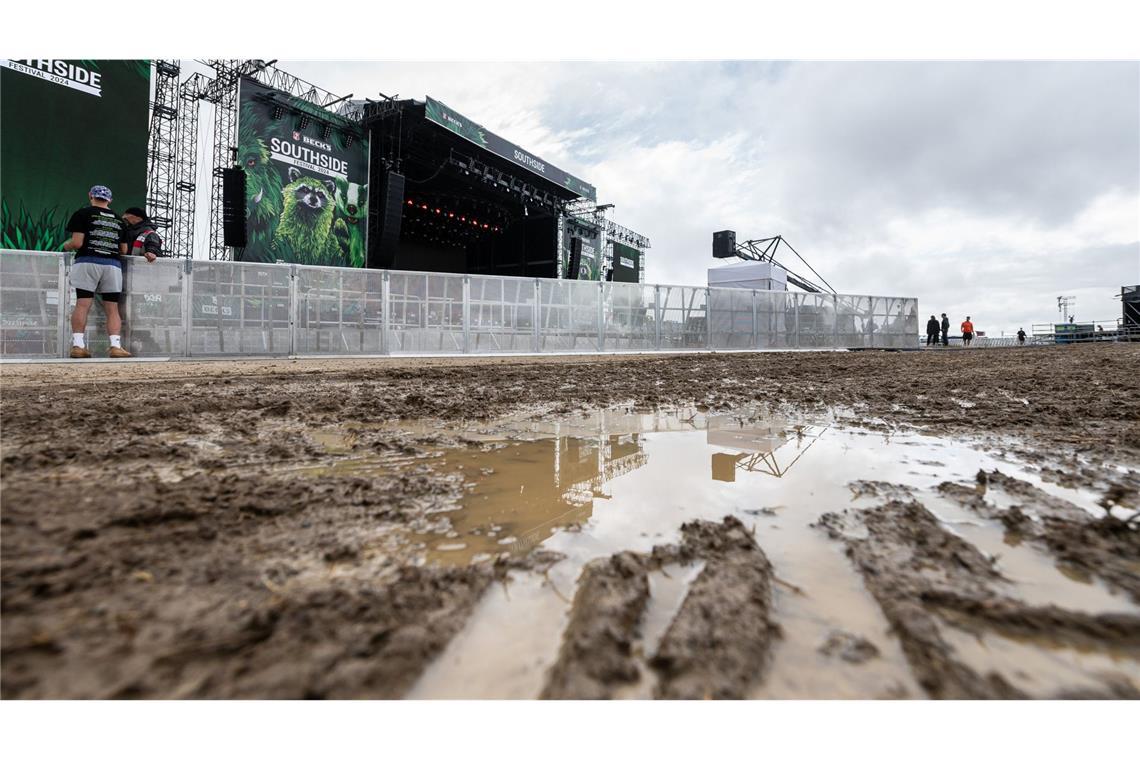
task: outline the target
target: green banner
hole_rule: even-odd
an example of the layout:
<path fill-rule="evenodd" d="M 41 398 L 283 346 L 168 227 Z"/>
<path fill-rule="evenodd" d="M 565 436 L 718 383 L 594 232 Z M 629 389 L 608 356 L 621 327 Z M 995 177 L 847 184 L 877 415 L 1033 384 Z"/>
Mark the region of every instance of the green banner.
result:
<path fill-rule="evenodd" d="M 612 262 L 613 272 L 612 281 L 617 282 L 635 283 L 639 282 L 642 263 L 642 252 L 637 249 L 615 241 L 612 245 L 613 249 Z"/>
<path fill-rule="evenodd" d="M 365 263 L 368 197 L 368 145 L 358 125 L 302 100 L 249 79 L 241 80 L 239 106 L 238 165 L 245 171 L 247 180 L 247 245 L 238 255 L 238 260 L 258 262 L 282 261 L 312 265 L 363 267 Z"/>
<path fill-rule="evenodd" d="M 566 188 L 579 196 L 592 201 L 596 200 L 596 190 L 593 186 L 538 158 L 517 146 L 491 132 L 438 101 L 427 96 L 425 103 L 425 118 L 451 131 L 459 136 L 548 180 Z"/>
<path fill-rule="evenodd" d="M 151 64 L 143 60 L 0 60 L 0 211 L 2 231 L 1 248 L 58 251 L 68 236 L 64 230 L 71 213 L 88 204 L 87 191 L 94 185 L 105 185 L 113 191 L 112 209 L 119 211 L 131 206 L 145 207 L 147 158 L 148 112 Z"/>

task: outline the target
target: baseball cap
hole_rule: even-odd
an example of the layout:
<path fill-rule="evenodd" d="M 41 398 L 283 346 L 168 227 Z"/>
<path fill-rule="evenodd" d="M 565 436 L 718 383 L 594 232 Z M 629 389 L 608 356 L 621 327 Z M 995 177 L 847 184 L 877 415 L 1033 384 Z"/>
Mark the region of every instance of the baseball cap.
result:
<path fill-rule="evenodd" d="M 89 194 L 91 197 L 109 201 L 113 200 L 112 192 L 108 187 L 101 185 L 95 185 L 90 189 Z"/>

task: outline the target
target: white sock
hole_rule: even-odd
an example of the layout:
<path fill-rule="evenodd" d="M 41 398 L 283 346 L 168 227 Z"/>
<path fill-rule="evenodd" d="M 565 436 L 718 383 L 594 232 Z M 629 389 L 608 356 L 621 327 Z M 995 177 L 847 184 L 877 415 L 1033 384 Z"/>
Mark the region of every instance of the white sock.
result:
<path fill-rule="evenodd" d="M 110 335 L 109 338 L 111 347 L 117 348 L 121 348 L 120 337 L 119 335 Z"/>
<path fill-rule="evenodd" d="M 85 333 L 73 333 L 73 344 L 75 347 L 84 348 L 85 346 Z"/>

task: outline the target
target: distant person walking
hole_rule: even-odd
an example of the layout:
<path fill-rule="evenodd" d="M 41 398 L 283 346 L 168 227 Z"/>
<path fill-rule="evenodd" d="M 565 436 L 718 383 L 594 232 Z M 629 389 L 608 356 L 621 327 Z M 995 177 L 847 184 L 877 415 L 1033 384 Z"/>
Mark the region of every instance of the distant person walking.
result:
<path fill-rule="evenodd" d="M 926 345 L 928 346 L 937 345 L 940 326 L 937 318 L 932 314 L 927 324 L 927 340 Z"/>
<path fill-rule="evenodd" d="M 126 224 L 122 233 L 121 241 L 126 247 L 125 253 L 129 255 L 144 256 L 148 262 L 153 262 L 156 257 L 162 256 L 162 240 L 144 210 L 138 207 L 131 207 L 124 212 L 122 217 Z"/>
<path fill-rule="evenodd" d="M 961 325 L 963 344 L 968 347 L 973 339 L 975 330 L 970 316 L 967 316 L 965 321 Z"/>
<path fill-rule="evenodd" d="M 1022 327 L 1017 332 L 1017 337 L 1019 345 L 1024 345 L 1026 340 L 1026 334 Z"/>
<path fill-rule="evenodd" d="M 949 338 L 950 321 L 945 313 L 941 313 L 941 322 L 942 344 L 944 346 L 948 346 Z"/>

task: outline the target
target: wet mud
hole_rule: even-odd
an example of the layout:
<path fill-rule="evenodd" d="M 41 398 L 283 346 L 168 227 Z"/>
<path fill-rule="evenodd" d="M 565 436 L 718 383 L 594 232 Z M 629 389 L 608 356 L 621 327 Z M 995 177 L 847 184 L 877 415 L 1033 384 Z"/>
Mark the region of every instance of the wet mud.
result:
<path fill-rule="evenodd" d="M 1139 478 L 1140 347 L 1107 345 L 999 352 L 740 354 L 545 359 L 220 362 L 117 365 L 4 365 L 0 370 L 0 694 L 5 698 L 390 698 L 406 696 L 449 651 L 460 659 L 463 634 L 493 599 L 524 587 L 541 590 L 543 612 L 562 616 L 546 654 L 528 652 L 535 697 L 740 697 L 761 694 L 782 656 L 820 674 L 845 669 L 843 696 L 1020 697 L 1134 697 L 1139 682 L 1136 604 L 1140 604 Z M 783 496 L 732 503 L 732 491 L 750 478 L 780 478 L 818 451 L 803 426 L 773 431 L 758 422 L 777 415 L 818 415 L 864 434 L 869 448 L 906 433 L 962 437 L 1039 475 L 1032 483 L 988 468 L 979 479 L 928 452 L 904 465 L 941 488 L 858 474 L 845 492 L 819 491 L 809 510 Z M 525 426 L 616 406 L 624 413 L 683 408 L 662 435 L 698 435 L 702 477 L 719 491 L 690 509 L 655 491 L 661 512 L 631 512 L 635 527 L 622 538 L 590 541 L 607 504 L 640 504 L 619 488 L 660 455 L 636 429 L 559 447 L 529 444 Z M 1092 594 L 1080 605 L 1033 591 L 978 541 L 995 537 L 1012 553 L 1030 551 L 1074 589 Z M 857 618 L 828 615 L 834 600 L 811 571 L 831 550 L 827 572 L 850 572 Z M 748 435 L 696 428 L 694 420 L 718 413 L 753 428 Z M 511 473 L 549 457 L 563 479 L 544 484 Z M 654 594 L 679 567 L 690 572 L 666 611 Z M 513 491 L 533 500 L 526 515 L 493 504 Z M 829 697 L 824 685 L 802 693 L 787 683 L 774 693 Z M 811 634 L 803 643 L 781 637 L 782 622 Z M 1057 494 L 1083 488 L 1080 504 Z M 1021 671 L 1001 667 L 1001 657 L 1023 663 Z"/>
<path fill-rule="evenodd" d="M 983 670 L 964 662 L 945 635 L 947 625 L 979 635 L 991 629 L 1006 636 L 1038 640 L 1047 646 L 1101 647 L 1135 656 L 1140 639 L 1140 616 L 1112 613 L 1092 615 L 1052 606 L 1031 606 L 1008 595 L 1014 592 L 1009 580 L 997 569 L 995 560 L 950 531 L 918 501 L 891 499 L 881 506 L 864 510 L 825 514 L 818 525 L 846 547 L 847 554 L 882 609 L 923 689 L 933 698 L 964 699 L 1007 699 L 1033 696 L 1065 698 L 1078 694 L 1067 690 L 1031 695 L 1012 683 L 997 669 Z M 1140 692 L 1130 683 L 1110 674 L 1101 681 L 1101 688 L 1080 692 L 1081 696 L 1093 698 L 1140 697 Z"/>

